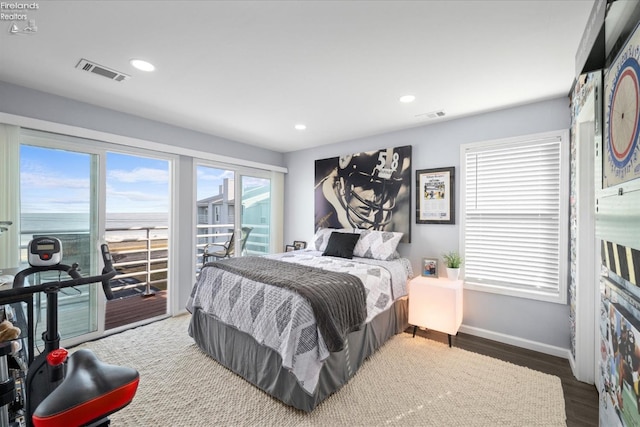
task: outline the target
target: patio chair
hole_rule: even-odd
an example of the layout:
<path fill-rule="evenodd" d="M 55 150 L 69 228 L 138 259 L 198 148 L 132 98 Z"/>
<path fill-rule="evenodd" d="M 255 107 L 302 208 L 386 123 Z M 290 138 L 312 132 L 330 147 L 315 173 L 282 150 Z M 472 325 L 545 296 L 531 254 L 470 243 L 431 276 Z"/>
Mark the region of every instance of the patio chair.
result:
<path fill-rule="evenodd" d="M 229 241 L 222 243 L 209 243 L 205 245 L 203 252 L 203 264 L 207 263 L 210 257 L 217 259 L 228 258 L 235 255 L 235 231 L 231 236 Z M 250 227 L 243 227 L 240 240 L 240 256 L 244 253 L 247 240 L 252 228 Z M 222 248 L 217 250 L 209 250 L 213 247 L 217 247 Z"/>

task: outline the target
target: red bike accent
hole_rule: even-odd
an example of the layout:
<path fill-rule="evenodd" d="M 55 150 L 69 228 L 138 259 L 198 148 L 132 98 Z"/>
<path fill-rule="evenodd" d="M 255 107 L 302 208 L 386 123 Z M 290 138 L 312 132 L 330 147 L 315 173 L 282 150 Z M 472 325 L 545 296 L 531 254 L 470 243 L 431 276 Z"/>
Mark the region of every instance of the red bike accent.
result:
<path fill-rule="evenodd" d="M 81 426 L 102 418 L 126 406 L 132 401 L 137 389 L 139 381 L 139 374 L 135 369 L 131 368 L 107 364 L 99 360 L 94 353 L 87 349 L 81 349 L 72 354 L 69 358 L 69 371 L 63 382 L 48 396 L 39 405 L 33 415 L 32 420 L 34 427 L 68 427 Z"/>

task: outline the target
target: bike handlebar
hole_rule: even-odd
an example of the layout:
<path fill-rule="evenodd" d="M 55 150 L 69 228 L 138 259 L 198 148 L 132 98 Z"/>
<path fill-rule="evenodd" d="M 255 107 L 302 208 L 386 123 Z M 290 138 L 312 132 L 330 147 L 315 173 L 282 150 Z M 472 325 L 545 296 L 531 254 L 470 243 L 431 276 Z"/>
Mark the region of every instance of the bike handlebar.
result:
<path fill-rule="evenodd" d="M 101 254 L 105 265 L 101 275 L 95 276 L 83 277 L 77 272 L 76 265 L 72 266 L 61 264 L 50 266 L 43 266 L 31 267 L 21 271 L 15 275 L 13 283 L 13 288 L 0 291 L 0 296 L 9 297 L 28 295 L 50 290 L 56 290 L 69 287 L 101 282 L 105 294 L 108 299 L 113 299 L 113 294 L 110 287 L 109 282 L 117 273 L 113 267 L 111 256 L 107 244 L 101 244 Z M 67 273 L 73 279 L 64 281 L 54 281 L 32 286 L 24 287 L 24 279 L 28 276 L 35 273 L 45 271 L 62 271 Z"/>

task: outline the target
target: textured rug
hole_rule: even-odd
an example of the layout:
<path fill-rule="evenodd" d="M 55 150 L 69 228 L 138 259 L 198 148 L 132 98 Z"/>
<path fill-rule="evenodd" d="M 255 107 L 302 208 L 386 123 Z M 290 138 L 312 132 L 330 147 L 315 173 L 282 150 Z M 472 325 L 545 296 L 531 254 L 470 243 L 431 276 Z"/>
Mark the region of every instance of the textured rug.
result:
<path fill-rule="evenodd" d="M 141 378 L 137 395 L 130 405 L 111 416 L 112 426 L 336 426 L 340 425 L 357 426 L 392 425 L 411 426 L 565 426 L 564 398 L 560 378 L 418 337 L 412 338 L 410 334 L 400 334 L 387 343 L 367 361 L 350 382 L 308 414 L 293 409 L 272 398 L 222 366 L 199 350 L 187 333 L 189 314 L 134 329 L 74 348 L 91 348 L 104 362 L 134 367 L 140 372 Z"/>

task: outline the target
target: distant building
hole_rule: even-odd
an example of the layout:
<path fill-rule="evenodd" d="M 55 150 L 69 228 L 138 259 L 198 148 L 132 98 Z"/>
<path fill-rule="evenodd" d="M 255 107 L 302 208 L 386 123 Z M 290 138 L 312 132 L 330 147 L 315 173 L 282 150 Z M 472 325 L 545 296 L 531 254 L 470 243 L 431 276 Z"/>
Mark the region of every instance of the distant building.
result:
<path fill-rule="evenodd" d="M 258 254 L 268 253 L 269 245 L 268 241 L 270 222 L 270 185 L 259 185 L 259 186 L 244 188 L 242 196 L 242 225 L 253 228 L 246 245 L 247 252 Z M 235 221 L 235 214 L 234 179 L 225 178 L 220 186 L 218 194 L 197 201 L 198 225 L 210 224 L 208 225 L 229 224 L 227 228 L 223 227 L 211 229 L 210 234 L 231 233 L 233 229 L 233 225 Z M 210 239 L 200 239 L 199 243 L 206 243 L 214 240 Z M 204 232 L 201 227 L 199 234 Z"/>
<path fill-rule="evenodd" d="M 197 201 L 198 220 L 198 224 L 233 224 L 235 219 L 234 179 L 225 178 L 222 185 L 219 186 L 219 194 Z"/>

